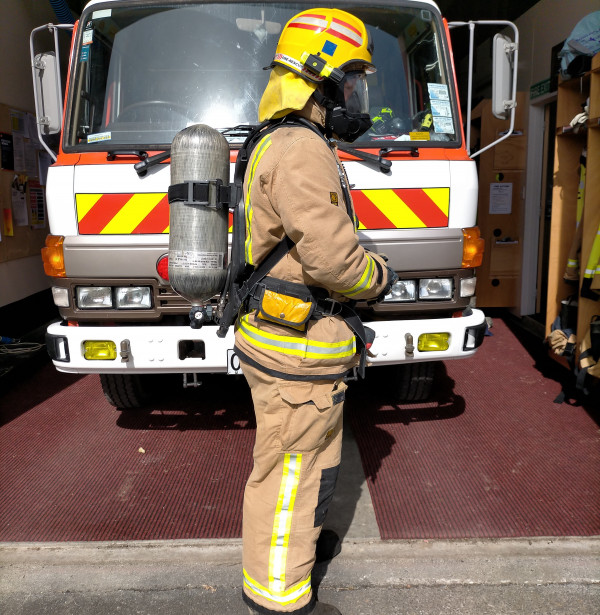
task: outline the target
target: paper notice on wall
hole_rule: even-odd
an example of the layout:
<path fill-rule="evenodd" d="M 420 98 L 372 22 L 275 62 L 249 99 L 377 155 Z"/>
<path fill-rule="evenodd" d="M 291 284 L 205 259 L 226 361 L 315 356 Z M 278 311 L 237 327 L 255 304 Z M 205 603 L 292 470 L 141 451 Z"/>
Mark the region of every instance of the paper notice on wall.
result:
<path fill-rule="evenodd" d="M 35 116 L 27 112 L 26 117 L 26 122 L 28 135 L 32 145 L 37 149 L 42 147 L 37 130 L 37 125 Z"/>
<path fill-rule="evenodd" d="M 512 210 L 512 197 L 513 183 L 509 182 L 505 183 L 490 183 L 490 195 L 489 214 L 511 214 Z"/>
<path fill-rule="evenodd" d="M 38 177 L 39 173 L 37 150 L 35 148 L 30 142 L 26 142 L 24 146 L 25 162 L 24 172 L 30 177 Z"/>
<path fill-rule="evenodd" d="M 18 134 L 13 134 L 13 144 L 14 166 L 14 170 L 20 173 L 25 171 L 26 167 L 25 145 L 25 141 L 22 135 Z"/>
<path fill-rule="evenodd" d="M 12 203 L 13 221 L 16 226 L 24 226 L 28 225 L 28 218 L 27 207 L 25 197 L 25 193 L 12 187 Z"/>
<path fill-rule="evenodd" d="M 44 189 L 38 182 L 30 181 L 29 184 L 29 195 L 31 218 L 31 224 L 32 228 L 44 228 L 46 225 L 45 202 L 44 195 Z"/>

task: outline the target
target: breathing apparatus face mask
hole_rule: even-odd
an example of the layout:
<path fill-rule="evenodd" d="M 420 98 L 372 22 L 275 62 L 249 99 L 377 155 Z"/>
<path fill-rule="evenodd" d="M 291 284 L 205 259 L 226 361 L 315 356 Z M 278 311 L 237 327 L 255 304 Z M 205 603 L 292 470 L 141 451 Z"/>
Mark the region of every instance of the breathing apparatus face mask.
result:
<path fill-rule="evenodd" d="M 373 125 L 368 112 L 369 107 L 367 82 L 364 71 L 348 71 L 340 83 L 328 82 L 325 86 L 325 98 L 329 100 L 327 105 L 326 128 L 343 141 L 351 143 L 361 136 Z"/>

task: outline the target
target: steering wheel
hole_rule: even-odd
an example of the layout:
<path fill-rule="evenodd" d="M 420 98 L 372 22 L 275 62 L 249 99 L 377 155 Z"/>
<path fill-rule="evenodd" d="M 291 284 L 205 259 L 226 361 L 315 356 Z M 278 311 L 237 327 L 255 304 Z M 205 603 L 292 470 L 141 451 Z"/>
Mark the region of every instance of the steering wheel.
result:
<path fill-rule="evenodd" d="M 147 107 L 162 107 L 166 109 L 174 109 L 186 118 L 190 120 L 189 114 L 190 110 L 184 105 L 172 101 L 162 100 L 147 100 L 143 101 L 139 101 L 131 104 L 123 108 L 120 113 L 119 117 L 122 121 L 122 116 L 133 111 Z"/>

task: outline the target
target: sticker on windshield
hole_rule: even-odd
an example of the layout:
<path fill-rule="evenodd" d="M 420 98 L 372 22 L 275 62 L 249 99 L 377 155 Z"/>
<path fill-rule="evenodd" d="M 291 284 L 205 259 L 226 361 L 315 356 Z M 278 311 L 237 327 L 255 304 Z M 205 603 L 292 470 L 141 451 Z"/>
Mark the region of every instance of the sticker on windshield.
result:
<path fill-rule="evenodd" d="M 448 86 L 444 84 L 427 83 L 430 100 L 449 100 Z"/>
<path fill-rule="evenodd" d="M 449 101 L 439 100 L 431 100 L 431 111 L 434 118 L 437 116 L 450 117 L 452 116 L 451 109 Z"/>
<path fill-rule="evenodd" d="M 94 20 L 106 18 L 111 16 L 112 10 L 113 9 L 104 9 L 102 10 L 97 10 L 92 13 L 92 20 Z"/>
<path fill-rule="evenodd" d="M 433 125 L 435 133 L 454 134 L 454 124 L 452 116 L 452 110 L 450 105 L 448 88 L 446 84 L 428 83 L 428 89 L 430 101 L 431 114 L 433 119 Z"/>
<path fill-rule="evenodd" d="M 433 116 L 434 129 L 436 133 L 454 134 L 454 125 L 452 117 Z"/>
<path fill-rule="evenodd" d="M 90 29 L 86 29 L 83 33 L 82 40 L 82 45 L 88 45 L 92 43 L 93 41 L 93 31 L 90 27 Z"/>
<path fill-rule="evenodd" d="M 103 141 L 111 140 L 111 132 L 103 132 L 105 133 L 100 133 L 92 134 L 88 135 L 87 139 L 87 143 L 93 143 Z"/>

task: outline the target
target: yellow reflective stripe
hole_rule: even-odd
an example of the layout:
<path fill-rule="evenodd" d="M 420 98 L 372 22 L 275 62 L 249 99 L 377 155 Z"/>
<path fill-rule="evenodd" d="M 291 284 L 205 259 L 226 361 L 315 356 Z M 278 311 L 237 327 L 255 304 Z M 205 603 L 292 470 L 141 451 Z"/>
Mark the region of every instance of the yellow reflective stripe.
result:
<path fill-rule="evenodd" d="M 595 276 L 600 270 L 600 228 L 599 228 L 592 246 L 591 252 L 586 267 L 584 274 L 584 278 L 591 278 Z"/>
<path fill-rule="evenodd" d="M 257 595 L 281 605 L 286 605 L 296 602 L 311 590 L 311 576 L 297 584 L 284 591 L 274 591 L 265 587 L 253 579 L 244 568 L 243 572 L 244 578 L 244 586 L 252 592 Z"/>
<path fill-rule="evenodd" d="M 76 194 L 76 201 L 78 222 L 82 222 L 81 221 L 89 211 L 104 194 Z"/>
<path fill-rule="evenodd" d="M 290 532 L 295 500 L 300 478 L 302 454 L 288 454 L 284 456 L 283 472 L 275 514 L 269 559 L 269 587 L 272 591 L 280 592 L 285 590 L 285 574 Z"/>
<path fill-rule="evenodd" d="M 369 189 L 362 191 L 369 200 L 375 204 L 375 205 L 396 228 L 421 228 L 427 226 L 398 195 L 391 190 Z"/>
<path fill-rule="evenodd" d="M 367 254 L 367 265 L 359 281 L 348 290 L 341 291 L 345 296 L 352 297 L 370 288 L 375 268 L 373 259 Z"/>
<path fill-rule="evenodd" d="M 424 188 L 423 191 L 448 218 L 449 215 L 449 193 L 448 188 Z"/>
<path fill-rule="evenodd" d="M 261 139 L 256 147 L 249 163 L 250 170 L 247 185 L 247 191 L 245 203 L 245 212 L 247 235 L 245 243 L 245 259 L 248 264 L 253 265 L 252 254 L 252 231 L 251 227 L 252 219 L 251 189 L 256 169 L 262 157 L 271 144 L 271 135 L 267 135 Z"/>
<path fill-rule="evenodd" d="M 131 197 L 112 219 L 108 223 L 102 230 L 100 234 L 131 234 L 135 228 L 139 225 L 164 197 L 164 193 L 140 193 L 136 194 L 132 194 Z"/>
<path fill-rule="evenodd" d="M 250 324 L 248 320 L 249 315 L 244 315 L 240 320 L 239 332 L 248 343 L 256 347 L 274 351 L 284 354 L 298 356 L 302 358 L 327 359 L 338 359 L 352 356 L 356 353 L 355 336 L 349 339 L 331 343 L 290 336 L 280 336 L 265 332 Z"/>

